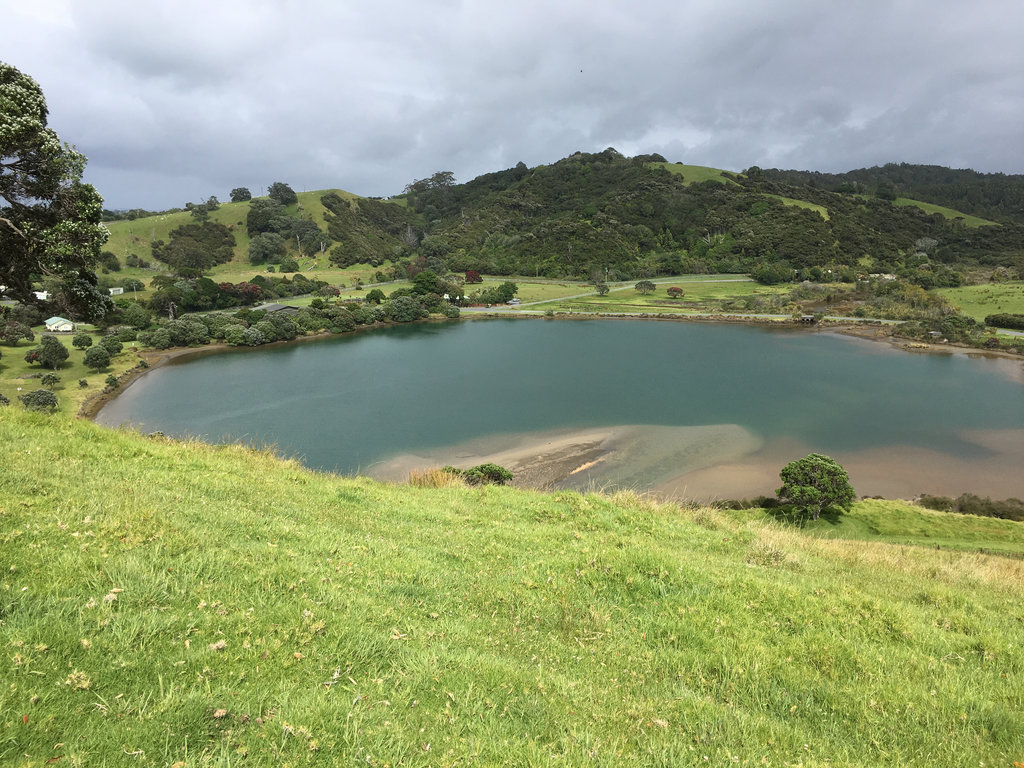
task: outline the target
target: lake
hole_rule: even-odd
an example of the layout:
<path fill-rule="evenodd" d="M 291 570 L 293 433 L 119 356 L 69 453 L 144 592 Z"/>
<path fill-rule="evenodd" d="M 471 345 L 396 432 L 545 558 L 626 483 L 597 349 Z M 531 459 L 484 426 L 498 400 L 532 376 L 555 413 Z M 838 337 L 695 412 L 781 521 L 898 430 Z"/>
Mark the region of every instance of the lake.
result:
<path fill-rule="evenodd" d="M 305 343 L 206 354 L 157 368 L 131 385 L 97 415 L 97 422 L 218 441 L 271 445 L 315 468 L 401 480 L 415 467 L 499 457 L 519 467 L 539 485 L 559 487 L 631 487 L 698 499 L 773 493 L 781 465 L 814 450 L 836 457 L 850 471 L 857 493 L 902 496 L 927 493 L 1024 496 L 1024 388 L 1021 362 L 954 355 L 911 353 L 887 344 L 822 332 L 740 325 L 601 319 L 557 320 L 539 319 L 480 319 L 393 327 Z"/>

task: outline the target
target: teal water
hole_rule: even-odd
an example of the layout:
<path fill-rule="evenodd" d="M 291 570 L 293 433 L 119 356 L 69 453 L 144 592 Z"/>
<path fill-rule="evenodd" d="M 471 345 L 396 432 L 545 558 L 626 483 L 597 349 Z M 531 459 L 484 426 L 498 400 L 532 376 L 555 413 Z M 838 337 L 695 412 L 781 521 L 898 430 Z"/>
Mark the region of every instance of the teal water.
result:
<path fill-rule="evenodd" d="M 967 359 L 964 355 L 911 354 L 886 345 L 824 333 L 749 326 L 618 320 L 559 321 L 498 319 L 395 327 L 308 343 L 208 355 L 151 371 L 100 412 L 97 422 L 210 440 L 272 444 L 310 466 L 345 473 L 364 471 L 384 457 L 449 445 L 489 435 L 552 429 L 632 424 L 679 426 L 737 424 L 765 440 L 791 439 L 827 454 L 909 445 L 971 460 L 984 459 L 990 449 L 963 436 L 966 431 L 1024 428 L 1024 392 L 1017 362 Z"/>

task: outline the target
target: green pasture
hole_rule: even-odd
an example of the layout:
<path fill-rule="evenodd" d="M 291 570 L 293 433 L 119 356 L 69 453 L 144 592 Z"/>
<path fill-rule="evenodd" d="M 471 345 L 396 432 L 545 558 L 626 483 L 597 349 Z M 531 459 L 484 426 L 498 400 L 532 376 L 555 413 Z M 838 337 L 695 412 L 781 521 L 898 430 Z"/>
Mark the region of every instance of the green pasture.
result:
<path fill-rule="evenodd" d="M 695 165 L 689 165 L 678 163 L 660 162 L 648 163 L 648 167 L 662 168 L 674 174 L 681 175 L 687 185 L 707 181 L 712 181 L 727 184 L 736 184 L 733 180 L 726 177 L 721 169 Z"/>
<path fill-rule="evenodd" d="M 937 213 L 948 219 L 953 220 L 959 219 L 963 221 L 964 225 L 968 227 L 997 226 L 997 223 L 942 206 L 921 201 L 905 198 L 897 198 L 892 204 L 899 206 L 912 206 L 917 207 L 929 214 Z"/>
<path fill-rule="evenodd" d="M 6 408 L 0 415 L 0 443 L 11 447 L 0 467 L 4 686 L 0 686 L 0 763 L 15 765 L 479 765 L 1008 765 L 1024 751 L 1024 646 L 1020 643 L 1024 566 L 1019 560 L 929 548 L 819 537 L 773 520 L 732 518 L 718 511 L 659 504 L 634 494 L 541 493 L 502 487 L 416 488 L 316 473 L 268 453 L 108 431 L 82 421 Z"/>
<path fill-rule="evenodd" d="M 809 535 L 826 538 L 878 541 L 893 544 L 934 548 L 1007 553 L 1015 555 L 1024 555 L 1024 523 L 995 518 L 939 512 L 902 501 L 866 499 L 855 504 L 851 511 L 836 518 L 823 517 L 817 521 L 808 521 L 800 528 Z M 735 513 L 738 519 L 749 519 L 750 515 L 763 520 L 774 519 L 768 512 L 757 510 L 751 512 Z"/>
<path fill-rule="evenodd" d="M 138 345 L 134 342 L 125 342 L 122 351 L 111 359 L 111 365 L 107 369 L 97 372 L 84 366 L 84 350 L 75 349 L 71 344 L 73 334 L 53 334 L 69 351 L 69 357 L 54 372 L 62 378 L 53 390 L 58 399 L 59 412 L 70 414 L 77 413 L 83 402 L 104 389 L 106 376 L 110 374 L 118 375 L 136 366 L 138 359 L 134 353 Z M 0 392 L 10 400 L 12 408 L 22 408 L 16 396 L 32 390 L 42 388 L 41 376 L 52 371 L 37 364 L 29 364 L 24 359 L 25 353 L 39 345 L 41 336 L 46 333 L 44 325 L 33 328 L 35 339 L 32 343 L 21 339 L 15 347 L 0 345 Z M 94 344 L 101 338 L 100 334 L 91 332 Z M 89 385 L 85 388 L 80 387 L 79 380 L 85 380 Z M 92 326 L 79 324 L 81 329 L 90 330 Z"/>
<path fill-rule="evenodd" d="M 827 209 L 823 206 L 805 201 L 773 194 L 766 194 L 766 196 L 780 201 L 787 205 L 803 208 L 815 211 L 821 215 L 824 220 L 829 220 L 829 215 Z"/>
<path fill-rule="evenodd" d="M 935 289 L 955 305 L 959 307 L 962 313 L 979 321 L 983 321 L 985 316 L 998 313 L 1024 314 L 1024 282 L 1016 281 L 1001 283 L 989 283 L 951 288 Z"/>

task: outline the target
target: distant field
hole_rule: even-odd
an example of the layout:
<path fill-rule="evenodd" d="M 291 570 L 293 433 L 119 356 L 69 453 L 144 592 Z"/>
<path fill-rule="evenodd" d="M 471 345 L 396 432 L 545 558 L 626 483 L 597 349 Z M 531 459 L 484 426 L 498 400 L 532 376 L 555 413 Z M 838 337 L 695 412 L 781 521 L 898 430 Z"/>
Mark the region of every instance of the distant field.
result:
<path fill-rule="evenodd" d="M 74 334 L 56 335 L 69 351 L 69 358 L 54 372 L 61 377 L 61 381 L 53 390 L 58 399 L 58 411 L 72 415 L 76 414 L 84 400 L 105 388 L 105 378 L 110 374 L 118 375 L 138 364 L 134 351 L 136 342 L 126 342 L 121 353 L 113 357 L 109 368 L 98 372 L 86 367 L 83 361 L 85 351 L 74 348 L 71 343 Z M 24 359 L 25 353 L 39 345 L 41 336 L 45 333 L 45 326 L 38 326 L 34 329 L 35 337 L 34 342 L 20 341 L 15 347 L 3 346 L 0 361 L 0 392 L 10 400 L 12 408 L 22 408 L 16 396 L 43 387 L 39 377 L 51 372 L 51 369 L 29 364 Z M 92 331 L 93 325 L 79 324 L 79 329 Z M 102 337 L 99 333 L 92 333 L 94 344 Z M 79 386 L 79 380 L 85 380 L 89 385 L 86 389 Z"/>
<path fill-rule="evenodd" d="M 773 194 L 766 194 L 766 196 L 776 199 L 787 205 L 799 207 L 818 212 L 825 220 L 829 220 L 829 215 L 827 209 L 823 206 L 805 201 L 795 199 Z"/>
<path fill-rule="evenodd" d="M 906 198 L 898 198 L 894 201 L 894 205 L 901 206 L 914 206 L 919 208 L 929 214 L 938 213 L 950 220 L 962 219 L 964 224 L 969 227 L 992 226 L 998 226 L 997 223 L 978 217 L 963 213 L 959 211 L 938 205 Z"/>
<path fill-rule="evenodd" d="M 974 551 L 981 549 L 992 552 L 1024 554 L 1024 523 L 1002 519 L 933 511 L 904 501 L 866 499 L 855 504 L 850 512 L 834 520 L 822 519 L 808 523 L 802 530 L 811 536 L 849 540 L 876 541 L 889 543 Z M 757 511 L 758 519 L 771 516 Z M 748 517 L 750 513 L 740 513 L 739 517 Z"/>
<path fill-rule="evenodd" d="M 722 170 L 703 166 L 689 165 L 677 163 L 656 163 L 648 163 L 648 167 L 658 167 L 663 168 L 675 174 L 682 176 L 687 184 L 699 183 L 706 181 L 713 181 L 721 183 L 733 184 L 737 183 L 724 176 Z"/>
<path fill-rule="evenodd" d="M 937 292 L 946 297 L 961 309 L 962 313 L 976 320 L 982 321 L 986 315 L 1001 313 L 1024 314 L 1024 282 L 992 283 L 955 288 L 937 289 Z"/>

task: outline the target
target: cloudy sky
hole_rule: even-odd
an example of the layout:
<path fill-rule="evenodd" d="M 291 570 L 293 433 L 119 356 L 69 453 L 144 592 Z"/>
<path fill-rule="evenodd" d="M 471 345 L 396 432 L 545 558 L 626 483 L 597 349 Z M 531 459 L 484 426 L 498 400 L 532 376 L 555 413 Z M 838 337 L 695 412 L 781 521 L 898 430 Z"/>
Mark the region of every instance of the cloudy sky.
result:
<path fill-rule="evenodd" d="M 612 146 L 626 154 L 659 152 L 671 160 L 741 171 L 751 165 L 836 171 L 900 161 L 1024 173 L 1024 5 L 1018 0 L 485 0 L 89 0 L 0 0 L 0 58 L 39 81 L 48 100 L 51 127 L 90 158 L 87 175 L 112 208 L 168 208 L 247 186 L 257 195 L 272 181 L 285 180 L 297 190 L 339 187 L 364 195 L 388 195 L 438 170 L 452 170 L 460 181 L 523 161 L 530 166 Z"/>

